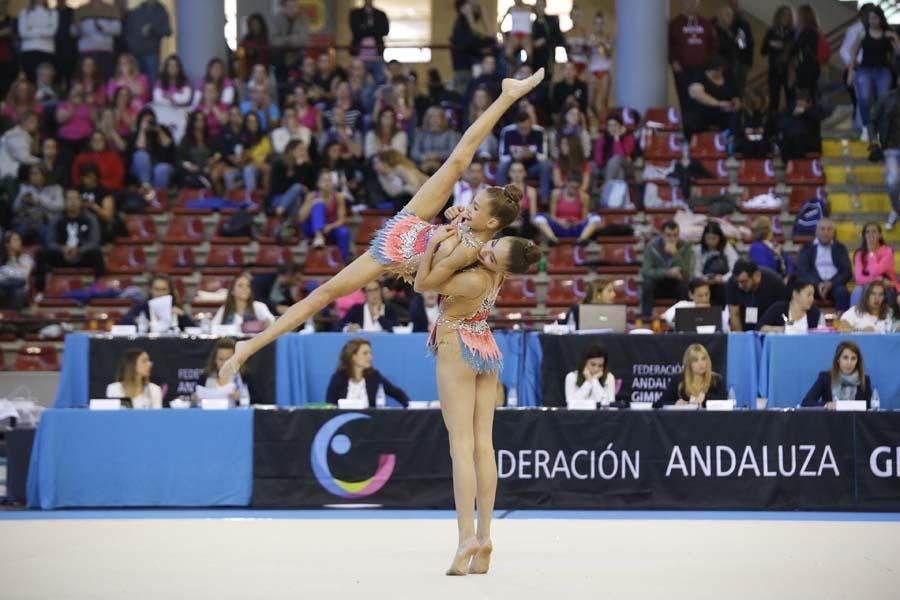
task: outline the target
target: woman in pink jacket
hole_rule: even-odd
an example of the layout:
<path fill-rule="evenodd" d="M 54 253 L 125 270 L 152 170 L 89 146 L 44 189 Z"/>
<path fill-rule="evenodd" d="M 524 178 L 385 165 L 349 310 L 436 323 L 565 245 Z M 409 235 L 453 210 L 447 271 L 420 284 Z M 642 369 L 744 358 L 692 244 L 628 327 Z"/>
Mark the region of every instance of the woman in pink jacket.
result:
<path fill-rule="evenodd" d="M 854 291 L 851 303 L 855 304 L 859 294 L 864 286 L 872 281 L 881 280 L 885 281 L 889 297 L 889 304 L 893 306 L 897 291 L 900 291 L 900 286 L 897 279 L 893 249 L 885 243 L 880 224 L 873 222 L 869 222 L 863 227 L 861 247 L 854 253 L 854 274 L 857 287 Z"/>

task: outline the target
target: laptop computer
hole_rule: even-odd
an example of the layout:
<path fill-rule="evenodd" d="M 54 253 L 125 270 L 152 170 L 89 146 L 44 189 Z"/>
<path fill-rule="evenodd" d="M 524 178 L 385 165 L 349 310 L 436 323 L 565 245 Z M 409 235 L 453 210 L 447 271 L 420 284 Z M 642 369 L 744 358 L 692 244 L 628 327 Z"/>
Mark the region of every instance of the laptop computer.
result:
<path fill-rule="evenodd" d="M 579 330 L 610 330 L 616 333 L 624 333 L 627 329 L 627 309 L 625 305 L 615 305 L 581 304 L 579 307 Z"/>
<path fill-rule="evenodd" d="M 722 332 L 722 307 L 709 306 L 707 307 L 681 308 L 677 308 L 675 312 L 675 329 L 679 332 L 698 333 L 706 331 Z M 705 329 L 697 329 L 702 326 Z"/>

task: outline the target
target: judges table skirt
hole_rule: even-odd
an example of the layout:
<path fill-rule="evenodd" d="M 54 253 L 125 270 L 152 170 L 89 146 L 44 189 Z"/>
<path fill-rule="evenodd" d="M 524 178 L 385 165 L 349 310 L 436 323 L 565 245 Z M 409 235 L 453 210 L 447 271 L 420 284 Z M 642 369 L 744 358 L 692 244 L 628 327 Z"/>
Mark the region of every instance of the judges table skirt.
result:
<path fill-rule="evenodd" d="M 30 464 L 27 495 L 28 506 L 33 508 L 167 506 L 246 506 L 249 502 L 252 486 L 252 464 L 253 410 L 203 411 L 198 410 L 116 411 L 93 411 L 73 409 L 50 409 L 43 414 L 38 429 Z"/>

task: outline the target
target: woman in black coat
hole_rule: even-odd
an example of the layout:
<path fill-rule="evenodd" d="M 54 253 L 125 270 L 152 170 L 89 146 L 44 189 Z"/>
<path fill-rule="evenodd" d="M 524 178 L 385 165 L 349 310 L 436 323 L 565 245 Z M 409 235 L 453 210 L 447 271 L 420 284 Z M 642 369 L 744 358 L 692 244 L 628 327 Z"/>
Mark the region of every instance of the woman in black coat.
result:
<path fill-rule="evenodd" d="M 363 395 L 368 399 L 368 403 L 371 408 L 376 408 L 376 397 L 379 385 L 383 387 L 385 394 L 394 398 L 405 407 L 409 405 L 409 398 L 403 390 L 395 386 L 372 367 L 372 358 L 371 347 L 367 339 L 357 338 L 348 342 L 341 351 L 338 368 L 331 379 L 328 387 L 326 401 L 331 404 L 337 404 L 339 398 L 356 398 Z"/>
<path fill-rule="evenodd" d="M 660 408 L 665 405 L 675 405 L 698 404 L 705 408 L 707 399 L 725 399 L 726 395 L 724 379 L 718 374 L 712 371 L 711 359 L 705 347 L 700 344 L 692 344 L 686 349 L 683 360 L 683 371 L 681 375 L 671 378 L 665 392 L 654 404 L 654 408 Z"/>
<path fill-rule="evenodd" d="M 869 409 L 871 403 L 873 388 L 870 378 L 865 374 L 862 354 L 858 345 L 850 341 L 843 341 L 837 346 L 832 364 L 831 369 L 820 373 L 802 401 L 802 407 L 823 407 L 830 410 L 835 408 L 834 400 L 865 400 Z"/>

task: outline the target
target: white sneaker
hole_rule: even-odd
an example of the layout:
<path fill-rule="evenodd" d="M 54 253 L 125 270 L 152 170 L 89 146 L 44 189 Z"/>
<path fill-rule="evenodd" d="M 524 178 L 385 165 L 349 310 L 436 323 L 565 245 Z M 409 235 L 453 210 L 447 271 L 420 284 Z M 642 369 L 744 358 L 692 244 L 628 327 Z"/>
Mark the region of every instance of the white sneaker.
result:
<path fill-rule="evenodd" d="M 869 136 L 868 131 L 866 127 L 864 127 L 860 136 L 860 141 L 864 143 L 868 143 L 869 141 Z"/>
<path fill-rule="evenodd" d="M 889 215 L 885 223 L 884 228 L 887 231 L 892 231 L 894 228 L 898 220 L 898 213 L 892 210 Z"/>

